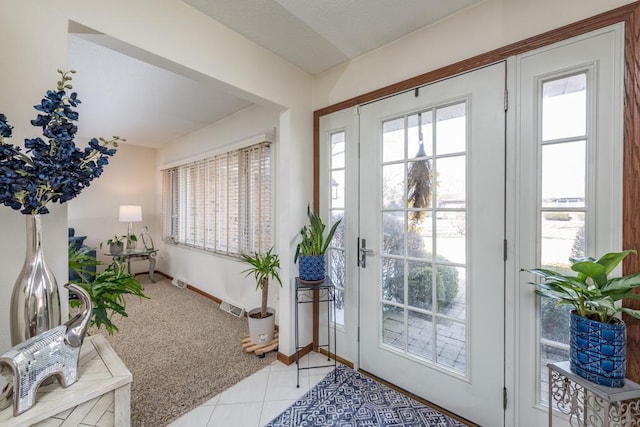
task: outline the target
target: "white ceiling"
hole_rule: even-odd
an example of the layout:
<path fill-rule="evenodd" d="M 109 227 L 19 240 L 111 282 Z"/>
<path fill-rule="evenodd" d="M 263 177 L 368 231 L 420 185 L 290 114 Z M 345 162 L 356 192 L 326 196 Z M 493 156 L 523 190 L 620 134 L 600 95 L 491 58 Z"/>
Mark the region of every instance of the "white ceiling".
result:
<path fill-rule="evenodd" d="M 83 103 L 79 107 L 80 118 L 78 136 L 87 138 L 97 136 L 110 137 L 115 131 L 131 144 L 158 147 L 250 106 L 251 102 L 233 95 L 231 91 L 177 73 L 172 66 L 153 65 L 143 53 L 107 37 L 77 26 L 70 29 L 68 68 L 78 70 L 72 83 Z M 387 44 L 483 0 L 192 0 L 183 1 L 313 75 Z"/>

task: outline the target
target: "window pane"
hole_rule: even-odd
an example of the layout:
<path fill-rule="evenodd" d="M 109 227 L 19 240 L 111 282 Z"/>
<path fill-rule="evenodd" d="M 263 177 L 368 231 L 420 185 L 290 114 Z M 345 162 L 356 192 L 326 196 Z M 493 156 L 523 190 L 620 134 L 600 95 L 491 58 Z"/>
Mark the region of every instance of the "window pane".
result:
<path fill-rule="evenodd" d="M 584 238 L 585 216 L 584 212 L 543 212 L 541 220 L 541 261 L 543 267 L 553 269 L 566 269 L 568 273 L 570 267 L 570 257 L 575 256 L 584 256 Z"/>
<path fill-rule="evenodd" d="M 452 157 L 446 157 L 438 160 L 436 164 L 438 181 L 436 206 L 440 208 L 464 208 L 466 197 L 466 176 L 467 160 L 466 156 L 456 156 Z"/>
<path fill-rule="evenodd" d="M 433 127 L 432 123 L 433 117 L 432 109 L 424 112 L 408 116 L 407 143 L 407 154 L 409 158 L 412 158 L 424 156 L 432 156 L 433 152 Z M 422 149 L 425 154 L 419 154 Z M 422 134 L 418 131 L 422 128 Z M 418 126 L 421 122 L 421 128 Z M 422 141 L 422 147 L 420 145 Z"/>
<path fill-rule="evenodd" d="M 433 337 L 433 323 L 431 315 L 416 312 L 409 310 L 408 315 L 408 331 L 409 337 L 408 348 L 408 352 L 429 361 L 433 361 L 433 351 L 432 347 Z"/>
<path fill-rule="evenodd" d="M 405 243 L 404 234 L 404 227 L 403 211 L 396 211 L 394 212 L 383 212 L 383 253 L 389 255 L 403 255 L 405 250 L 404 247 Z"/>
<path fill-rule="evenodd" d="M 413 307 L 428 310 L 432 310 L 433 292 L 433 281 L 434 277 L 433 270 L 433 264 L 429 263 L 409 261 L 408 264 L 408 276 L 407 280 L 408 284 L 408 304 Z"/>
<path fill-rule="evenodd" d="M 543 84 L 542 115 L 542 141 L 581 136 L 586 135 L 586 115 L 587 111 L 586 94 L 586 73 L 549 81 Z"/>
<path fill-rule="evenodd" d="M 466 102 L 436 109 L 436 154 L 439 155 L 466 151 Z"/>
<path fill-rule="evenodd" d="M 465 274 L 466 270 L 463 268 L 442 264 L 436 264 L 437 280 L 436 305 L 437 307 L 436 312 L 456 319 L 463 320 L 466 318 L 466 305 L 465 296 L 466 292 L 465 283 Z"/>
<path fill-rule="evenodd" d="M 402 350 L 405 349 L 406 338 L 404 324 L 404 309 L 386 304 L 382 304 L 382 324 L 383 338 L 382 336 L 383 343 Z"/>
<path fill-rule="evenodd" d="M 434 228 L 432 211 L 411 211 L 407 213 L 407 219 L 408 229 L 406 230 L 407 248 L 407 253 L 409 257 L 418 258 L 425 260 L 432 260 L 433 229 Z"/>
<path fill-rule="evenodd" d="M 400 160 L 404 158 L 404 118 L 399 118 L 394 120 L 388 121 L 383 123 L 382 152 L 382 161 L 385 163 Z"/>
<path fill-rule="evenodd" d="M 437 330 L 437 335 L 436 339 L 437 349 L 437 363 L 461 372 L 465 372 L 466 360 L 466 347 L 465 324 L 446 319 L 436 318 Z"/>
<path fill-rule="evenodd" d="M 387 301 L 400 303 L 404 303 L 404 261 L 400 259 L 382 257 L 382 267 L 383 271 L 382 280 L 382 298 Z"/>
<path fill-rule="evenodd" d="M 382 193 L 383 201 L 383 208 L 387 209 L 394 208 L 402 208 L 404 199 L 404 164 L 396 164 L 383 166 L 383 195 Z"/>
<path fill-rule="evenodd" d="M 331 135 L 331 169 L 344 168 L 345 166 L 345 132 L 338 132 Z"/>
<path fill-rule="evenodd" d="M 345 208 L 345 170 L 338 170 L 331 172 L 331 208 Z"/>
<path fill-rule="evenodd" d="M 553 207 L 585 207 L 586 167 L 586 145 L 585 141 L 542 145 L 542 208 Z"/>
<path fill-rule="evenodd" d="M 438 211 L 436 222 L 436 252 L 438 256 L 450 262 L 462 264 L 466 263 L 466 224 L 464 211 Z"/>

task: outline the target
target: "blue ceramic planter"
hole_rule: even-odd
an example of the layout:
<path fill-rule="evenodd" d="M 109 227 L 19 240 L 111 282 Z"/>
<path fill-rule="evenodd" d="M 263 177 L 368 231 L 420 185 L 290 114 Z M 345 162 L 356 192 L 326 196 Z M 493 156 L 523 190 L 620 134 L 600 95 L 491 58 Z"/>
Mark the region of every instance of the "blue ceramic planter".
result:
<path fill-rule="evenodd" d="M 314 282 L 322 281 L 325 276 L 325 255 L 311 256 L 300 255 L 298 260 L 299 266 L 299 277 L 301 281 Z"/>
<path fill-rule="evenodd" d="M 572 371 L 583 378 L 604 386 L 613 387 L 623 387 L 626 370 L 626 327 L 623 321 L 612 324 L 598 322 L 577 315 L 575 311 L 571 311 L 570 366 Z"/>

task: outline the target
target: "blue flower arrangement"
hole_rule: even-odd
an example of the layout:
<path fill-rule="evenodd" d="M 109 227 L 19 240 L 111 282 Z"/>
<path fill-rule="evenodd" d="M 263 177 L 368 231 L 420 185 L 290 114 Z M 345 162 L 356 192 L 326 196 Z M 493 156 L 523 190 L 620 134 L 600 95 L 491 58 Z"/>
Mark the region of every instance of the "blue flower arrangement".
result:
<path fill-rule="evenodd" d="M 110 140 L 92 138 L 83 150 L 75 145 L 74 138 L 78 128 L 74 123 L 80 115 L 73 109 L 81 102 L 76 93 L 67 93 L 72 87 L 70 83 L 73 70 L 67 71 L 57 70 L 61 77 L 57 84 L 57 91 L 49 90 L 39 105 L 33 107 L 40 112 L 31 124 L 42 129 L 42 133 L 46 140 L 40 137 L 24 139 L 26 153 L 19 147 L 6 142 L 5 138 L 11 138 L 13 126 L 9 124 L 5 115 L 0 112 L 0 203 L 24 214 L 49 214 L 47 207 L 48 202 L 64 203 L 74 198 L 96 178 L 100 176 L 110 157 L 116 153 L 117 142 L 122 140 L 116 135 Z"/>

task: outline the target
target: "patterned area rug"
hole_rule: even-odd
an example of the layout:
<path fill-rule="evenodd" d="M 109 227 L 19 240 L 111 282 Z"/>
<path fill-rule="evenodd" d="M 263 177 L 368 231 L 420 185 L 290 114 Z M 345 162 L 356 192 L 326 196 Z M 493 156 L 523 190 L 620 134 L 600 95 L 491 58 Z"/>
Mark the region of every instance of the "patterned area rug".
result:
<path fill-rule="evenodd" d="M 320 382 L 295 403 L 264 427 L 333 426 L 361 426 L 414 427 L 423 426 L 446 427 L 457 427 L 466 425 L 345 366 L 340 365 L 337 370 L 337 379 L 334 371 L 330 373 Z"/>

